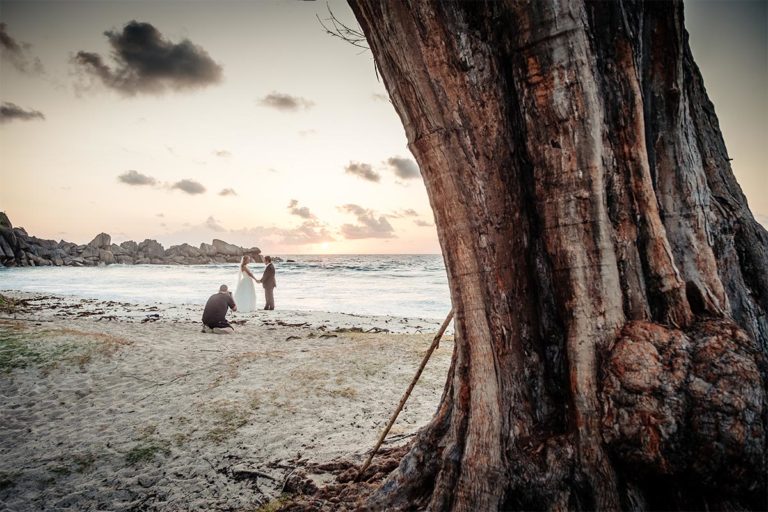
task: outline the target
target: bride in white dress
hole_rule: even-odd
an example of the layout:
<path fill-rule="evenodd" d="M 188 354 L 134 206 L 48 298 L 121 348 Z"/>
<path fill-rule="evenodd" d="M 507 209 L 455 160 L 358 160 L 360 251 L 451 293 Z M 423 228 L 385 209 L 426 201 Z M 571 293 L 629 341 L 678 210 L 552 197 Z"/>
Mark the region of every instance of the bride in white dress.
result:
<path fill-rule="evenodd" d="M 238 279 L 234 297 L 238 312 L 253 312 L 256 308 L 256 303 L 255 278 L 246 265 L 251 261 L 250 256 L 244 255 L 241 260 L 238 275 Z"/>

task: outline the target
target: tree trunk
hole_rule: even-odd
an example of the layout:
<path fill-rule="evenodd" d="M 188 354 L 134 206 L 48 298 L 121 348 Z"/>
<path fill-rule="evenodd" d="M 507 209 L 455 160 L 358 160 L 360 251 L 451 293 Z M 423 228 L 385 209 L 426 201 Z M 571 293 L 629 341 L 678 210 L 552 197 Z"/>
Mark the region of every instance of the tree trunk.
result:
<path fill-rule="evenodd" d="M 367 503 L 372 509 L 425 508 L 432 510 L 531 510 L 766 508 L 768 301 L 768 234 L 753 218 L 732 173 L 716 117 L 688 47 L 681 3 L 556 0 L 475 2 L 350 0 L 422 171 L 446 263 L 455 315 L 456 351 L 436 417 L 420 432 L 407 456 Z"/>

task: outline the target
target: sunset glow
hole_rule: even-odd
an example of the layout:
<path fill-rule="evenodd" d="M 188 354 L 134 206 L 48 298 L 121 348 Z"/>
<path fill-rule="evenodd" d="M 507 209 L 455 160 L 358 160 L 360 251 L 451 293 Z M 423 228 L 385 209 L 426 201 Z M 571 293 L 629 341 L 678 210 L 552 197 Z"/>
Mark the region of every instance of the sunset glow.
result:
<path fill-rule="evenodd" d="M 211 242 L 212 237 L 274 253 L 431 253 L 440 252 L 429 202 L 399 119 L 374 69 L 371 55 L 326 34 L 316 18 L 329 16 L 324 2 L 3 2 L 0 14 L 4 32 L 20 45 L 17 53 L 4 49 L 0 79 L 0 99 L 19 108 L 15 118 L 0 125 L 0 205 L 16 225 L 37 236 L 85 243 L 102 230 L 118 241 L 151 238 L 166 244 Z M 735 171 L 759 221 L 768 219 L 765 166 L 768 112 L 765 27 L 739 18 L 738 10 L 713 18 L 711 12 L 723 10 L 717 1 L 687 5 L 692 45 L 720 119 Z M 118 58 L 129 37 L 150 35 L 159 50 L 184 47 L 197 67 L 186 76 L 140 74 Z M 354 25 L 351 13 L 344 2 L 330 2 L 335 15 Z M 715 23 L 729 46 L 717 45 L 706 34 Z"/>

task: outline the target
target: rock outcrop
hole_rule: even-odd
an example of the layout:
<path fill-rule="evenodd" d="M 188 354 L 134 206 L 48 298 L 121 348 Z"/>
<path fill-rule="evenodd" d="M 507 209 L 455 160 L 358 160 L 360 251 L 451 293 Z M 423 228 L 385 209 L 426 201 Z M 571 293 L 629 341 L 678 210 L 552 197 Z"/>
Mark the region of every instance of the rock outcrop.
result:
<path fill-rule="evenodd" d="M 40 239 L 30 235 L 22 228 L 14 228 L 6 214 L 0 211 L 0 264 L 7 267 L 22 266 L 98 266 L 114 264 L 178 264 L 182 265 L 238 262 L 243 255 L 248 254 L 257 261 L 262 261 L 259 247 L 243 248 L 215 238 L 211 244 L 202 243 L 199 248 L 188 244 L 174 245 L 166 250 L 157 240 L 147 239 L 142 242 L 126 241 L 118 245 L 113 243 L 110 234 L 100 232 L 89 244 L 79 245 L 71 242 Z"/>

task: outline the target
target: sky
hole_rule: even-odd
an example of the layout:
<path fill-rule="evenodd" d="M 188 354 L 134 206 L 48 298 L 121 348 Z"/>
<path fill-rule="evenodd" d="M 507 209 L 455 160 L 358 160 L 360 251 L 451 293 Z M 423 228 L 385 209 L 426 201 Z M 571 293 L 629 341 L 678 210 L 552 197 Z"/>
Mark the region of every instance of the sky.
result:
<path fill-rule="evenodd" d="M 174 1 L 0 1 L 0 207 L 16 225 L 37 236 L 86 243 L 100 232 L 110 233 L 114 241 L 156 239 L 165 245 L 207 242 L 215 238 L 277 254 L 328 253 L 436 253 L 440 251 L 427 195 L 398 117 L 376 75 L 371 55 L 325 33 L 317 18 L 328 18 L 326 2 Z M 718 114 L 735 173 L 757 218 L 768 225 L 768 34 L 767 1 L 698 1 L 686 3 L 686 17 L 693 51 Z M 330 1 L 335 16 L 355 26 L 351 12 L 344 2 Z"/>

